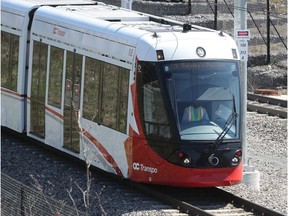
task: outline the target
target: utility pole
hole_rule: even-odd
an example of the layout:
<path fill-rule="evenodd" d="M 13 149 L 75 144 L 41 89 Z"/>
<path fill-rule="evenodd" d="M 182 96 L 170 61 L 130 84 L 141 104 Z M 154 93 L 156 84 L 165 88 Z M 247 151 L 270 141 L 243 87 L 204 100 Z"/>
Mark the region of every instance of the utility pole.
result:
<path fill-rule="evenodd" d="M 260 174 L 254 167 L 250 166 L 248 162 L 247 141 L 246 133 L 247 133 L 246 126 L 247 128 L 247 72 L 248 50 L 248 41 L 250 38 L 250 32 L 247 28 L 247 0 L 234 0 L 234 39 L 237 43 L 241 60 L 242 78 L 242 102 L 241 100 L 243 112 L 242 123 L 242 143 L 244 172 L 243 173 L 243 183 L 251 186 L 259 190 L 260 188 Z"/>
<path fill-rule="evenodd" d="M 241 57 L 241 53 L 240 49 L 241 49 L 240 45 L 240 41 L 238 38 L 238 31 L 247 29 L 247 0 L 234 0 L 234 39 L 237 43 L 238 49 L 239 47 L 240 57 Z M 242 135 L 243 143 L 243 155 L 244 165 L 246 165 L 247 161 L 246 155 L 247 155 L 246 141 L 246 130 L 247 120 L 246 116 L 247 106 L 247 61 L 245 61 L 245 58 L 241 58 L 242 73 L 243 78 L 242 76 L 243 84 L 242 82 L 243 89 L 243 93 L 242 98 L 243 96 L 242 107 L 244 112 L 243 113 L 243 126 L 244 126 L 242 130 L 243 131 Z"/>
<path fill-rule="evenodd" d="M 133 0 L 121 0 L 121 7 L 131 10 L 132 10 L 132 6 Z"/>

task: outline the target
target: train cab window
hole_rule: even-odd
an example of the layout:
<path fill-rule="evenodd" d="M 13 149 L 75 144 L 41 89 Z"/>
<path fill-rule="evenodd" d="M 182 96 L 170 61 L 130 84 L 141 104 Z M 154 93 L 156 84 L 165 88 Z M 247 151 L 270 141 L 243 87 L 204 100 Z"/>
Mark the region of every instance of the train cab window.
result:
<path fill-rule="evenodd" d="M 168 158 L 177 147 L 178 149 L 178 143 L 175 136 L 173 136 L 173 123 L 171 120 L 171 115 L 169 115 L 169 109 L 167 106 L 167 101 L 165 101 L 166 93 L 158 70 L 154 63 L 150 62 L 139 62 L 138 72 L 137 77 L 137 90 L 139 99 L 138 102 L 140 118 L 148 144 L 157 154 L 163 158 Z"/>
<path fill-rule="evenodd" d="M 1 31 L 1 86 L 4 87 L 13 91 L 17 91 L 17 79 L 18 68 L 19 46 L 19 36 L 14 35 L 6 32 Z"/>
<path fill-rule="evenodd" d="M 64 54 L 64 50 L 56 47 L 51 46 L 50 50 L 50 54 L 49 81 L 48 88 L 49 86 L 48 95 L 48 104 L 49 104 L 58 108 L 61 108 L 62 88 L 63 65 Z"/>
<path fill-rule="evenodd" d="M 140 62 L 140 68 L 138 72 L 138 80 L 139 110 L 142 123 L 147 138 L 152 140 L 150 145 L 154 145 L 154 140 L 163 140 L 170 137 L 184 142 L 207 141 L 239 139 L 240 135 L 240 116 L 241 112 L 240 95 L 240 79 L 238 62 L 234 61 L 181 61 L 177 62 L 154 63 L 150 62 Z"/>
<path fill-rule="evenodd" d="M 139 90 L 139 94 L 141 98 L 139 101 L 140 103 L 140 112 L 142 116 L 142 120 L 144 125 L 146 135 L 152 139 L 156 139 L 161 140 L 166 139 L 166 140 L 171 138 L 171 132 L 170 125 L 164 104 L 163 97 L 163 89 L 160 85 L 159 78 L 157 75 L 155 68 L 152 64 L 143 64 L 141 67 L 141 74 L 138 74 L 139 81 L 139 86 L 142 86 L 137 90 Z"/>
<path fill-rule="evenodd" d="M 190 141 L 201 140 L 213 141 L 221 139 L 224 140 L 239 139 L 240 133 L 240 86 L 239 67 L 237 62 L 231 61 L 185 61 L 187 62 L 167 63 L 161 66 L 162 76 L 165 81 L 165 88 L 169 96 L 168 100 L 171 105 L 181 139 Z"/>

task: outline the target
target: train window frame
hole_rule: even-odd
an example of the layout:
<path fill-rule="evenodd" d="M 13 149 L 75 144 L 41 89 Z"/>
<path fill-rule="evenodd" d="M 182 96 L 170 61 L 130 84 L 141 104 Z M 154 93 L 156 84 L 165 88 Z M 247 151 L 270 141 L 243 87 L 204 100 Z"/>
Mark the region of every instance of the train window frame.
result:
<path fill-rule="evenodd" d="M 83 105 L 83 117 L 92 121 L 99 122 L 99 111 L 100 109 L 99 104 L 100 84 L 101 74 L 102 62 L 96 59 L 89 57 L 85 57 L 85 65 L 84 84 Z M 94 89 L 93 91 L 91 90 Z"/>
<path fill-rule="evenodd" d="M 30 111 L 30 132 L 42 138 L 46 137 L 45 136 L 45 114 L 46 92 L 47 75 L 48 55 L 48 44 L 43 43 L 40 39 L 40 41 L 33 41 L 32 69 L 31 80 Z M 34 77 L 35 72 L 36 76 Z M 35 107 L 35 110 L 32 108 Z M 35 90 L 34 88 L 35 85 Z"/>
<path fill-rule="evenodd" d="M 126 132 L 127 124 L 128 105 L 129 89 L 129 84 L 130 74 L 128 69 L 120 68 L 121 81 L 118 88 L 120 93 L 118 96 L 118 130 L 121 132 Z M 125 112 L 120 112 L 123 111 Z"/>
<path fill-rule="evenodd" d="M 81 97 L 82 76 L 83 70 L 83 55 L 76 52 L 75 48 L 74 51 L 65 51 L 66 55 L 65 60 L 65 76 L 64 99 L 63 112 L 64 116 L 63 127 L 64 127 L 63 134 L 63 147 L 77 153 L 81 152 L 80 151 L 80 137 L 79 132 L 81 127 L 79 123 L 81 119 L 79 115 L 80 111 Z"/>
<path fill-rule="evenodd" d="M 63 78 L 63 74 L 64 54 L 64 50 L 58 47 L 52 46 L 50 46 L 50 52 L 49 65 L 48 92 L 48 104 L 57 108 L 61 109 L 62 105 L 62 96 Z M 56 62 L 60 61 L 59 64 Z M 56 55 L 53 54 L 56 53 Z"/>
<path fill-rule="evenodd" d="M 83 97 L 83 118 L 84 118 L 97 123 L 116 130 L 122 133 L 127 133 L 127 121 L 128 105 L 129 83 L 130 75 L 129 70 L 116 65 L 101 61 L 97 59 L 86 57 L 85 62 L 84 94 Z M 98 68 L 91 72 L 90 70 L 91 66 L 88 64 L 93 64 L 93 62 L 98 65 Z M 91 102 L 91 98 L 92 94 L 95 98 Z M 97 88 L 96 91 L 93 87 Z M 106 108 L 110 108 L 109 110 Z"/>
<path fill-rule="evenodd" d="M 102 124 L 107 126 L 110 128 L 117 129 L 117 106 L 118 100 L 117 102 L 119 92 L 118 91 L 119 79 L 119 75 L 120 73 L 117 74 L 117 68 L 119 72 L 119 68 L 117 66 L 110 64 L 104 63 L 103 66 L 103 71 L 104 75 L 102 79 L 103 85 L 101 93 L 101 99 L 102 107 L 100 116 L 101 122 Z"/>
<path fill-rule="evenodd" d="M 19 53 L 20 37 L 17 35 L 2 31 L 1 32 L 1 87 L 3 87 L 13 91 L 17 92 L 18 80 L 18 75 L 19 57 Z M 7 61 L 3 59 L 7 56 Z M 6 50 L 7 48 L 7 52 L 5 52 L 5 48 Z M 5 55 L 4 52 L 6 53 Z"/>

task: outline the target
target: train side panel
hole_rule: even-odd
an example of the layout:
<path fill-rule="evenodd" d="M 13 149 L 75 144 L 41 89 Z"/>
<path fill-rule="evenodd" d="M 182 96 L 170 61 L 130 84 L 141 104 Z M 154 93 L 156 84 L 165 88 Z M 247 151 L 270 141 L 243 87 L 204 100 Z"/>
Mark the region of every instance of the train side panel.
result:
<path fill-rule="evenodd" d="M 25 123 L 26 99 L 26 82 L 25 84 L 27 73 L 27 67 L 26 57 L 28 52 L 27 48 L 28 40 L 28 25 L 30 20 L 29 16 L 29 12 L 38 6 L 23 2 L 19 3 L 11 1 L 2 1 L 1 14 L 1 91 L 1 125 L 21 133 L 25 131 L 26 128 Z"/>
<path fill-rule="evenodd" d="M 78 5 L 55 6 L 63 0 L 52 0 L 54 7 L 42 5 L 49 5 L 48 1 L 40 6 L 34 4 L 14 2 L 10 4 L 7 0 L 2 10 L 2 40 L 2 67 L 4 84 L 1 88 L 2 103 L 1 108 L 2 125 L 19 132 L 26 131 L 28 136 L 54 148 L 71 155 L 108 172 L 139 182 L 187 187 L 200 186 L 230 185 L 239 183 L 242 179 L 243 163 L 237 158 L 236 166 L 220 165 L 219 161 L 228 159 L 221 156 L 223 151 L 229 152 L 238 151 L 241 147 L 241 140 L 238 132 L 233 135 L 234 144 L 225 146 L 230 142 L 225 132 L 231 129 L 214 125 L 205 126 L 209 140 L 202 135 L 196 139 L 193 133 L 198 127 L 191 126 L 192 135 L 188 138 L 182 137 L 180 129 L 176 127 L 178 114 L 172 110 L 170 100 L 179 99 L 180 91 L 184 94 L 184 87 L 190 89 L 189 81 L 204 83 L 200 96 L 206 92 L 203 102 L 216 101 L 215 97 L 207 96 L 211 88 L 220 97 L 222 82 L 227 74 L 236 82 L 239 74 L 236 66 L 239 59 L 236 46 L 232 40 L 225 34 L 195 26 L 195 30 L 185 31 L 178 23 L 174 26 L 169 22 L 165 23 L 147 15 L 103 4 L 83 5 L 86 1 L 72 1 Z M 238 89 L 232 99 L 228 98 L 234 113 L 240 107 Z M 224 65 L 218 70 L 207 70 L 207 65 Z M 157 120 L 162 113 L 166 115 L 167 123 Z M 160 129 L 166 129 L 171 126 L 167 136 L 162 135 Z M 201 154 L 202 160 L 196 165 L 195 152 L 197 157 Z M 192 76 L 193 69 L 204 76 Z M 219 81 L 217 88 L 207 87 Z M 206 155 L 205 149 L 215 148 Z M 217 109 L 209 108 L 210 114 Z M 225 65 L 235 65 L 226 69 Z M 214 165 L 212 158 L 218 159 Z M 208 131 L 215 126 L 217 130 Z M 231 114 L 231 126 L 234 119 Z M 234 120 L 235 128 L 238 120 Z"/>
<path fill-rule="evenodd" d="M 131 149 L 131 144 L 128 132 L 130 122 L 135 125 L 135 120 L 131 114 L 133 102 L 131 100 L 131 82 L 135 82 L 134 75 L 134 64 L 135 48 L 132 42 L 126 38 L 121 41 L 107 35 L 117 34 L 117 28 L 106 28 L 107 32 L 103 30 L 103 25 L 108 25 L 105 21 L 94 24 L 89 20 L 82 20 L 77 23 L 77 16 L 73 17 L 63 14 L 56 13 L 54 8 L 42 7 L 35 14 L 31 31 L 30 56 L 28 84 L 27 125 L 28 136 L 32 137 L 53 147 L 90 163 L 104 170 L 128 178 L 128 166 L 132 158 L 128 156 Z M 130 148 L 126 149 L 129 142 Z"/>

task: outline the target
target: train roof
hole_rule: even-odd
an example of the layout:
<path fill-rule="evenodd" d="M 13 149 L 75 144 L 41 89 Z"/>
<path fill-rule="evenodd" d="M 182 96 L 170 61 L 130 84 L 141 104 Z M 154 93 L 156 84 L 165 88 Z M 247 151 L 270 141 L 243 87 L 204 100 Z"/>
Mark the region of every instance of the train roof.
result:
<path fill-rule="evenodd" d="M 180 22 L 173 20 L 144 13 L 136 11 L 124 9 L 116 6 L 108 5 L 99 2 L 94 6 L 89 5 L 77 6 L 70 5 L 62 6 L 56 8 L 65 11 L 70 11 L 74 14 L 77 14 L 82 16 L 104 20 L 112 22 L 118 22 L 124 25 L 128 25 L 132 26 L 136 28 L 144 29 L 148 31 L 175 31 L 175 28 L 178 27 L 177 29 L 182 31 L 188 30 L 182 28 L 189 28 L 189 30 L 199 30 L 214 31 L 210 29 L 194 25 L 190 25 Z"/>
<path fill-rule="evenodd" d="M 17 6 L 26 5 L 39 5 L 37 6 L 44 5 L 58 6 L 63 5 L 78 5 L 97 4 L 97 2 L 93 0 L 1 0 L 1 5 L 19 5 Z"/>
<path fill-rule="evenodd" d="M 105 56 L 110 56 L 114 59 L 118 59 L 124 62 L 132 62 L 136 54 L 139 60 L 158 61 L 155 50 L 164 50 L 165 60 L 198 59 L 199 57 L 194 50 L 192 53 L 191 49 L 196 50 L 197 47 L 204 47 L 207 51 L 205 58 L 213 58 L 236 59 L 232 55 L 231 49 L 237 49 L 233 39 L 225 33 L 202 27 L 188 24 L 160 17 L 97 2 L 90 0 L 69 0 L 69 5 L 63 4 L 66 0 L 10 0 L 19 5 L 24 4 L 41 4 L 42 6 L 37 9 L 34 15 L 31 32 L 35 39 L 39 37 L 58 46 L 60 43 L 68 49 L 73 50 L 77 47 L 83 50 L 96 52 L 100 55 Z M 9 0 L 3 0 L 7 5 Z"/>
<path fill-rule="evenodd" d="M 60 6 L 53 8 L 43 7 L 38 10 L 35 15 L 35 22 L 40 21 L 53 24 L 54 26 L 65 27 L 61 31 L 67 31 L 67 29 L 76 29 L 70 37 L 67 32 L 65 36 L 67 41 L 73 37 L 75 41 L 89 49 L 94 47 L 101 50 L 102 55 L 108 55 L 114 52 L 113 56 L 121 56 L 123 47 L 130 47 L 128 52 L 131 54 L 131 49 L 133 49 L 133 56 L 136 51 L 137 57 L 142 60 L 153 61 L 157 61 L 156 50 L 164 50 L 166 60 L 195 59 L 199 58 L 195 51 L 191 52 L 191 47 L 205 47 L 206 51 L 210 50 L 205 57 L 210 59 L 214 58 L 235 59 L 232 53 L 231 49 L 237 49 L 233 39 L 228 35 L 222 32 L 194 25 L 184 24 L 184 23 L 147 14 L 97 2 L 97 5 L 84 5 L 76 6 L 70 5 L 64 6 Z M 76 32 L 81 32 L 86 36 L 81 38 L 76 39 Z M 43 32 L 43 26 L 39 23 L 38 30 Z M 37 31 L 37 26 L 35 25 L 35 31 Z M 46 35 L 50 34 L 47 31 Z"/>
<path fill-rule="evenodd" d="M 69 5 L 93 5 L 98 3 L 93 0 L 68 0 L 70 1 L 64 0 L 1 0 L 1 26 L 11 30 L 12 28 L 14 33 L 15 33 L 15 31 L 21 32 L 25 26 L 29 23 L 29 20 L 30 12 L 44 5 L 56 6 L 67 5 L 67 2 L 69 2 Z M 13 14 L 13 18 L 11 18 L 11 14 Z"/>
<path fill-rule="evenodd" d="M 66 4 L 74 5 L 78 5 L 93 4 L 97 4 L 97 2 L 93 0 L 25 0 L 30 2 L 33 3 L 43 5 L 68 5 Z"/>

